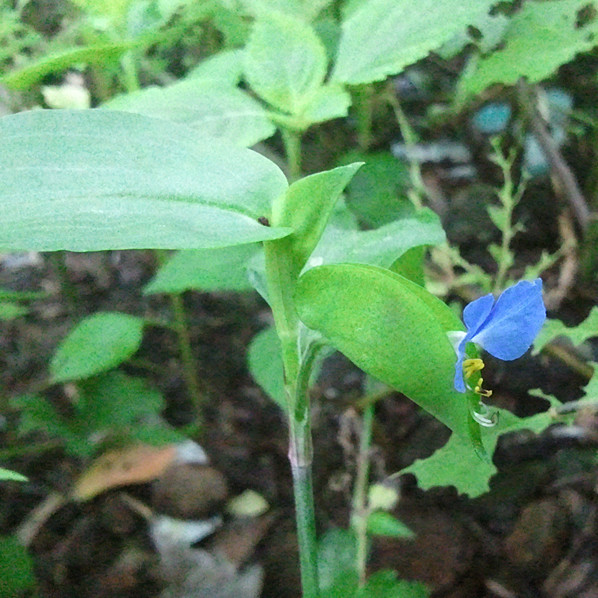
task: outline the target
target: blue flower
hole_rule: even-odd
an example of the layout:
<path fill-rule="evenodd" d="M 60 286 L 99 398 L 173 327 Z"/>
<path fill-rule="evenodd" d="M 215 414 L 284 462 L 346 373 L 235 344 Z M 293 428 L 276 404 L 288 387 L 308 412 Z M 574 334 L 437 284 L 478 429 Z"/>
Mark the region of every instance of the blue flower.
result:
<path fill-rule="evenodd" d="M 546 312 L 542 297 L 542 280 L 537 278 L 534 282 L 522 281 L 507 289 L 495 300 L 492 294 L 485 295 L 467 305 L 462 313 L 467 332 L 449 333 L 455 345 L 457 360 L 455 367 L 454 387 L 459 392 L 465 392 L 467 388 L 464 377 L 464 361 L 467 377 L 484 366 L 482 360 L 475 360 L 478 364 L 467 364 L 465 351 L 467 342 L 473 342 L 498 359 L 508 361 L 516 359 L 528 350 L 541 328 L 546 318 Z M 481 390 L 481 380 L 475 390 L 480 394 L 489 393 Z"/>

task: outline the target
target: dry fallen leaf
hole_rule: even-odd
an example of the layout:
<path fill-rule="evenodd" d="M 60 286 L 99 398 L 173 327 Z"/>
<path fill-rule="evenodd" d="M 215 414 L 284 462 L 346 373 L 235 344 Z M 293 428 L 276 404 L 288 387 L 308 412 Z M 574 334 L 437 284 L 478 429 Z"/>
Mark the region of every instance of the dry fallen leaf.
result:
<path fill-rule="evenodd" d="M 177 449 L 176 445 L 157 447 L 149 445 L 135 445 L 124 449 L 109 451 L 94 461 L 86 471 L 82 473 L 76 482 L 72 491 L 72 499 L 83 501 L 89 500 L 101 493 L 115 487 L 152 481 L 163 473 L 166 468 L 174 462 L 177 456 Z"/>

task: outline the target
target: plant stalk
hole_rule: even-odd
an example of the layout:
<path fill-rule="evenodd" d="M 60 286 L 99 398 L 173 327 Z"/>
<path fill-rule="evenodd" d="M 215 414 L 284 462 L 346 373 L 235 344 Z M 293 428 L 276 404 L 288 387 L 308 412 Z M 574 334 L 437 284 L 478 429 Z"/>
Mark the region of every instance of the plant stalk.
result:
<path fill-rule="evenodd" d="M 281 132 L 287 161 L 289 169 L 289 177 L 292 182 L 300 178 L 301 176 L 301 133 L 288 127 L 281 126 Z"/>
<path fill-rule="evenodd" d="M 176 331 L 180 355 L 183 367 L 183 374 L 189 395 L 192 402 L 195 413 L 195 419 L 200 422 L 202 418 L 202 408 L 204 401 L 204 395 L 197 374 L 196 364 L 194 359 L 183 301 L 181 296 L 177 294 L 171 294 L 170 298 L 173 311 L 174 321 L 174 327 Z"/>
<path fill-rule="evenodd" d="M 358 574 L 360 587 L 365 584 L 366 578 L 368 544 L 367 527 L 368 516 L 367 495 L 370 465 L 370 452 L 374 414 L 374 402 L 369 402 L 365 405 L 363 413 L 362 430 L 360 438 L 355 484 L 353 493 L 351 522 L 356 538 L 356 569 Z"/>
<path fill-rule="evenodd" d="M 315 516 L 313 493 L 312 468 L 313 454 L 310 421 L 310 405 L 307 380 L 309 375 L 307 371 L 313 362 L 313 358 L 308 358 L 303 365 L 299 345 L 299 321 L 295 308 L 293 293 L 295 285 L 291 256 L 285 250 L 286 246 L 283 239 L 264 243 L 269 302 L 272 309 L 276 328 L 280 340 L 283 363 L 289 427 L 289 459 L 292 473 L 303 598 L 318 598 L 319 594 Z"/>

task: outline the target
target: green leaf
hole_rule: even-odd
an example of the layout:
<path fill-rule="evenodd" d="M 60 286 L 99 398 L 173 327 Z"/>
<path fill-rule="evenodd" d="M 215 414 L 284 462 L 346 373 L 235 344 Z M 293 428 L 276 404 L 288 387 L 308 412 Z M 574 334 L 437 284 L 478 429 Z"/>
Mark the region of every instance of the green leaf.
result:
<path fill-rule="evenodd" d="M 103 44 L 98 44 L 58 51 L 45 56 L 22 68 L 0 77 L 0 82 L 10 88 L 16 90 L 26 90 L 49 74 L 61 72 L 76 64 L 101 65 L 107 65 L 118 61 L 124 53 L 139 45 L 140 41 L 125 41 Z"/>
<path fill-rule="evenodd" d="M 0 301 L 0 321 L 9 321 L 15 319 L 24 315 L 28 313 L 28 309 L 16 303 L 10 302 L 4 302 Z"/>
<path fill-rule="evenodd" d="M 2 468 L 0 466 L 0 481 L 11 481 L 26 482 L 28 478 L 16 472 Z"/>
<path fill-rule="evenodd" d="M 364 165 L 356 174 L 350 182 L 346 191 L 348 207 L 368 226 L 376 228 L 382 225 L 387 224 L 413 211 L 411 204 L 405 198 L 410 186 L 409 170 L 405 163 L 398 160 L 389 152 L 368 153 L 356 151 L 352 151 L 343 156 L 341 163 L 347 163 L 363 161 Z"/>
<path fill-rule="evenodd" d="M 35 583 L 33 561 L 26 548 L 21 543 L 16 535 L 0 537 L 0 598 L 15 598 L 33 590 Z"/>
<path fill-rule="evenodd" d="M 296 232 L 278 243 L 285 245 L 285 253 L 293 264 L 293 275 L 298 275 L 318 243 L 327 223 L 334 206 L 343 190 L 351 178 L 360 166 L 360 164 L 351 164 L 305 177 L 293 183 L 289 188 L 285 197 L 280 199 L 274 206 L 272 220 L 276 226 L 291 228 Z"/>
<path fill-rule="evenodd" d="M 152 87 L 117 97 L 105 104 L 104 108 L 136 113 L 151 117 L 161 118 L 184 124 L 198 130 L 202 137 L 209 136 L 227 141 L 232 144 L 244 147 L 251 146 L 273 135 L 276 129 L 268 117 L 263 107 L 246 93 L 234 87 L 219 88 L 202 78 L 191 77 L 164 88 Z"/>
<path fill-rule="evenodd" d="M 594 306 L 585 320 L 578 325 L 573 327 L 566 326 L 562 321 L 554 319 L 548 319 L 542 328 L 534 344 L 533 354 L 537 354 L 550 342 L 558 337 L 565 337 L 569 339 L 573 345 L 577 346 L 586 341 L 587 339 L 598 336 L 598 307 Z"/>
<path fill-rule="evenodd" d="M 181 293 L 188 290 L 212 291 L 223 290 L 239 291 L 248 290 L 252 288 L 247 275 L 247 268 L 250 261 L 259 249 L 255 243 L 216 249 L 179 251 L 160 268 L 152 280 L 143 290 L 143 294 L 168 293 Z"/>
<path fill-rule="evenodd" d="M 588 51 L 598 44 L 598 22 L 595 3 L 584 0 L 550 0 L 542 2 L 525 2 L 519 11 L 514 14 L 504 36 L 501 47 L 480 60 L 477 66 L 468 76 L 463 86 L 470 94 L 477 94 L 493 83 L 515 84 L 520 77 L 525 77 L 530 83 L 541 81 L 552 75 L 561 65 L 570 61 L 580 52 Z M 591 7 L 590 15 L 587 20 L 579 22 L 581 13 L 587 7 Z"/>
<path fill-rule="evenodd" d="M 351 95 L 339 85 L 322 85 L 318 90 L 310 102 L 304 109 L 300 117 L 310 123 L 317 123 L 347 116 L 349 107 L 351 104 Z"/>
<path fill-rule="evenodd" d="M 454 34 L 486 12 L 496 0 L 478 0 L 474 2 L 464 2 L 460 0 L 422 0 L 415 2 L 408 0 L 369 0 L 360 3 L 344 22 L 337 59 L 332 76 L 332 80 L 355 85 L 382 80 L 389 76 L 400 72 L 407 66 L 423 58 L 431 51 L 438 48 Z"/>
<path fill-rule="evenodd" d="M 333 0 L 241 0 L 242 4 L 246 7 L 250 14 L 257 17 L 265 15 L 269 15 L 273 12 L 278 12 L 287 16 L 300 19 L 311 20 L 317 16 L 320 11 L 330 4 Z"/>
<path fill-rule="evenodd" d="M 384 511 L 374 511 L 369 515 L 367 523 L 367 530 L 371 535 L 402 538 L 411 538 L 416 535 L 403 523 L 391 514 Z"/>
<path fill-rule="evenodd" d="M 353 592 L 341 593 L 340 589 L 353 590 L 357 585 L 357 574 L 355 566 L 357 553 L 354 532 L 339 528 L 331 528 L 319 539 L 317 556 L 320 587 L 324 598 L 331 598 L 331 596 L 351 596 Z M 334 595 L 329 591 L 335 589 Z"/>
<path fill-rule="evenodd" d="M 343 353 L 364 371 L 405 394 L 462 437 L 467 437 L 471 434 L 467 397 L 455 391 L 453 387 L 455 352 L 445 333 L 463 329 L 463 325 L 447 306 L 419 286 L 386 270 L 371 266 L 345 264 L 311 268 L 299 280 L 296 291 L 297 310 L 301 319 L 310 327 L 322 333 L 334 347 Z"/>
<path fill-rule="evenodd" d="M 397 579 L 396 571 L 382 570 L 371 575 L 364 586 L 357 591 L 355 598 L 429 598 L 431 592 L 421 583 Z"/>
<path fill-rule="evenodd" d="M 298 20 L 274 13 L 256 21 L 246 48 L 245 63 L 245 77 L 252 88 L 259 96 L 277 109 L 298 115 L 312 101 L 323 82 L 326 73 L 327 61 L 325 49 L 317 35 L 309 25 Z"/>
<path fill-rule="evenodd" d="M 333 223 L 325 230 L 321 240 L 310 258 L 310 264 L 356 263 L 376 265 L 388 268 L 403 254 L 414 247 L 426 245 L 436 245 L 445 241 L 446 237 L 437 215 L 430 210 L 424 209 L 410 217 L 403 218 L 376 229 L 367 231 L 353 230 L 337 227 Z"/>
<path fill-rule="evenodd" d="M 230 87 L 235 87 L 239 84 L 243 71 L 244 51 L 238 50 L 228 50 L 219 52 L 202 61 L 194 68 L 187 73 L 186 79 L 197 78 L 204 82 L 219 88 Z"/>
<path fill-rule="evenodd" d="M 71 453 L 78 456 L 89 456 L 92 451 L 91 447 L 83 433 L 85 422 L 78 421 L 74 422 L 65 420 L 48 400 L 38 395 L 22 395 L 11 400 L 11 406 L 20 410 L 19 435 L 24 436 L 32 432 L 43 432 L 51 438 L 65 442 L 67 450 Z"/>
<path fill-rule="evenodd" d="M 394 272 L 421 286 L 425 286 L 425 280 L 423 264 L 427 249 L 427 245 L 421 245 L 412 248 L 403 253 L 393 264 L 390 269 Z"/>
<path fill-rule="evenodd" d="M 284 383 L 283 365 L 280 342 L 274 327 L 269 327 L 259 332 L 251 341 L 248 351 L 248 367 L 255 380 L 268 396 L 284 410 L 286 409 L 286 401 Z"/>
<path fill-rule="evenodd" d="M 133 428 L 142 424 L 147 420 L 159 421 L 158 415 L 164 408 L 164 400 L 160 392 L 153 388 L 143 379 L 128 376 L 121 372 L 112 371 L 82 382 L 81 387 L 81 394 L 77 407 L 77 416 L 83 421 L 90 432 L 124 429 L 128 427 Z"/>
<path fill-rule="evenodd" d="M 105 110 L 63 111 L 28 111 L 0 119 L 0 136 L 4 144 L 0 158 L 0 195 L 4 204 L 0 213 L 0 248 L 16 249 L 89 251 L 122 248 L 206 248 L 236 245 L 284 236 L 290 231 L 260 225 L 256 219 L 269 215 L 271 202 L 286 190 L 287 184 L 284 175 L 274 164 L 256 153 L 210 138 L 202 138 L 190 128 L 167 121 Z"/>
<path fill-rule="evenodd" d="M 123 20 L 130 6 L 134 0 L 72 0 L 74 4 L 78 6 L 86 12 L 95 14 L 106 18 L 113 19 L 117 22 Z"/>
<path fill-rule="evenodd" d="M 82 320 L 67 336 L 60 344 L 50 363 L 50 370 L 53 383 L 86 378 L 115 367 L 133 355 L 137 350 L 141 342 L 143 329 L 143 319 L 121 313 L 99 312 Z"/>
<path fill-rule="evenodd" d="M 436 486 L 454 486 L 459 492 L 475 497 L 485 493 L 489 490 L 489 480 L 496 473 L 497 469 L 491 461 L 483 462 L 472 453 L 470 444 L 464 439 L 453 433 L 445 445 L 428 458 L 421 460 L 417 460 L 410 466 L 404 469 L 400 473 L 412 473 L 417 476 L 419 486 L 424 489 Z M 520 418 L 505 410 L 498 410 L 499 422 L 497 426 L 487 429 L 484 437 L 487 450 L 491 456 L 494 452 L 498 438 L 502 434 L 519 430 L 529 430 L 538 434 L 555 422 L 549 411 L 525 418 Z"/>

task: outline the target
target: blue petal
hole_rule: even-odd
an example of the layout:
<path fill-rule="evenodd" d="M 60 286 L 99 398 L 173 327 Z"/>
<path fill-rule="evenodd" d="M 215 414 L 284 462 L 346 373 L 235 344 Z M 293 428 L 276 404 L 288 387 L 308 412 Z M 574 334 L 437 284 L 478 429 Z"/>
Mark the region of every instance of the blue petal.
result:
<path fill-rule="evenodd" d="M 494 298 L 492 294 L 488 294 L 477 299 L 466 306 L 463 312 L 463 319 L 468 332 L 468 336 L 472 337 L 476 335 L 491 312 L 495 302 Z"/>
<path fill-rule="evenodd" d="M 546 312 L 542 297 L 542 280 L 537 278 L 534 282 L 522 281 L 504 291 L 498 299 L 483 323 L 472 336 L 470 340 L 478 344 L 495 357 L 508 361 L 520 357 L 531 345 L 543 324 L 546 317 Z"/>

